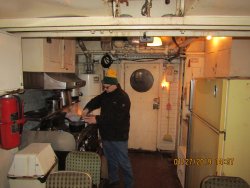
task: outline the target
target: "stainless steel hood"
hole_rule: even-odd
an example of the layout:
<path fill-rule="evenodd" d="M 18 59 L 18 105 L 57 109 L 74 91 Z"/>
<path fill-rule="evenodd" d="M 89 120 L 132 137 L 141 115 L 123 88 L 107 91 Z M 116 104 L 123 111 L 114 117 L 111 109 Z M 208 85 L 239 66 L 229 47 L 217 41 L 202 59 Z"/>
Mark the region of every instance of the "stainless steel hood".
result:
<path fill-rule="evenodd" d="M 76 74 L 72 73 L 54 73 L 36 72 L 23 72 L 24 88 L 25 89 L 70 89 L 77 88 L 85 86 L 86 82 L 87 81 L 82 80 L 79 78 L 78 78 Z"/>

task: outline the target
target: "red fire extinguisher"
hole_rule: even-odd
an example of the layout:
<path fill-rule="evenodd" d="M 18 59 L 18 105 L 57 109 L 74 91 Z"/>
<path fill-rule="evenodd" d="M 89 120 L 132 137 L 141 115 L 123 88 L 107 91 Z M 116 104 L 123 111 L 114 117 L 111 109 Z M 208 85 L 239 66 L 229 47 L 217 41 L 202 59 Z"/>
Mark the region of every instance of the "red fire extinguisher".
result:
<path fill-rule="evenodd" d="M 0 98 L 0 135 L 1 147 L 4 149 L 11 149 L 19 146 L 20 142 L 20 136 L 24 122 L 25 122 L 23 101 L 21 99 L 18 95 L 6 95 Z"/>

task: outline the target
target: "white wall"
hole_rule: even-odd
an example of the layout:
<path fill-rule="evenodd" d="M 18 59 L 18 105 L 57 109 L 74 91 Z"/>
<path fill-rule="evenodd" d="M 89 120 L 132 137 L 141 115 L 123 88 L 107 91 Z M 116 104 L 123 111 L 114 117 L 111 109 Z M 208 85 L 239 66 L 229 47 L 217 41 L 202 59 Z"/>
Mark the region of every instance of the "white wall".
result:
<path fill-rule="evenodd" d="M 179 74 L 180 68 L 179 64 L 165 64 L 165 66 L 163 69 L 163 74 L 167 75 L 167 80 L 170 84 L 169 89 L 163 88 L 165 89 L 161 89 L 160 93 L 161 103 L 160 111 L 161 115 L 159 124 L 158 137 L 158 149 L 163 150 L 175 150 L 176 146 L 177 132 L 177 123 L 179 107 L 179 100 L 178 102 L 179 94 Z M 170 135 L 172 139 L 172 141 L 166 139 L 166 135 Z M 167 106 L 168 102 L 170 105 L 170 109 L 168 110 Z M 168 74 L 168 70 L 173 70 Z"/>

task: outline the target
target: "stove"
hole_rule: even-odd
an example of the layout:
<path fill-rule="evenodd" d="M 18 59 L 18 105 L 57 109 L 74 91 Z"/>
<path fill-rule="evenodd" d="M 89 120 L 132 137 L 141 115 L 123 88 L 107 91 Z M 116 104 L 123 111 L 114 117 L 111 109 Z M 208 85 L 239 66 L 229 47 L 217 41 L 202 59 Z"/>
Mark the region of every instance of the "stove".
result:
<path fill-rule="evenodd" d="M 25 118 L 29 120 L 33 120 L 36 121 L 34 120 L 40 121 L 44 118 L 45 118 L 50 114 L 48 110 L 45 108 L 41 108 L 41 109 L 29 111 L 24 113 Z"/>
<path fill-rule="evenodd" d="M 44 108 L 36 110 L 27 112 L 24 114 L 27 121 L 38 121 L 40 125 L 32 130 L 41 131 L 65 131 L 70 133 L 74 136 L 76 143 L 76 150 L 85 151 L 91 151 L 95 152 L 99 150 L 100 146 L 98 136 L 98 131 L 97 127 L 98 126 L 85 124 L 85 126 L 81 131 L 77 132 L 71 132 L 68 125 L 65 124 L 65 120 L 66 112 L 59 111 L 53 112 L 49 111 Z"/>
<path fill-rule="evenodd" d="M 68 131 L 68 127 L 66 126 L 64 121 L 66 113 L 67 112 L 57 111 L 52 112 L 44 108 L 36 110 L 25 112 L 24 115 L 26 120 L 29 121 L 35 121 L 39 122 L 39 123 L 38 127 L 37 127 L 32 130 L 39 130 L 43 131 L 50 130 L 59 130 Z"/>

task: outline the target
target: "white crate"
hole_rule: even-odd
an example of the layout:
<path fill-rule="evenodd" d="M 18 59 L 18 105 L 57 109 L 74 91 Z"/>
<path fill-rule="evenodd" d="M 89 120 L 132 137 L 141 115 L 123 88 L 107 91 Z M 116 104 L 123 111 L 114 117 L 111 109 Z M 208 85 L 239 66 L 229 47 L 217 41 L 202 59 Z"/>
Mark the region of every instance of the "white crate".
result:
<path fill-rule="evenodd" d="M 41 181 L 37 178 L 33 177 L 25 178 L 27 177 L 20 177 L 16 178 L 13 179 L 11 178 L 8 179 L 9 181 L 10 188 L 46 188 L 46 178 L 42 179 L 45 181 Z M 54 172 L 58 170 L 58 165 L 56 164 L 57 165 L 53 167 L 53 169 L 48 173 L 50 173 Z"/>
<path fill-rule="evenodd" d="M 53 166 L 57 163 L 57 159 L 55 154 L 50 144 L 48 143 L 32 143 L 22 150 L 19 151 L 15 154 L 14 159 L 8 173 L 8 177 L 37 177 L 46 175 Z"/>

